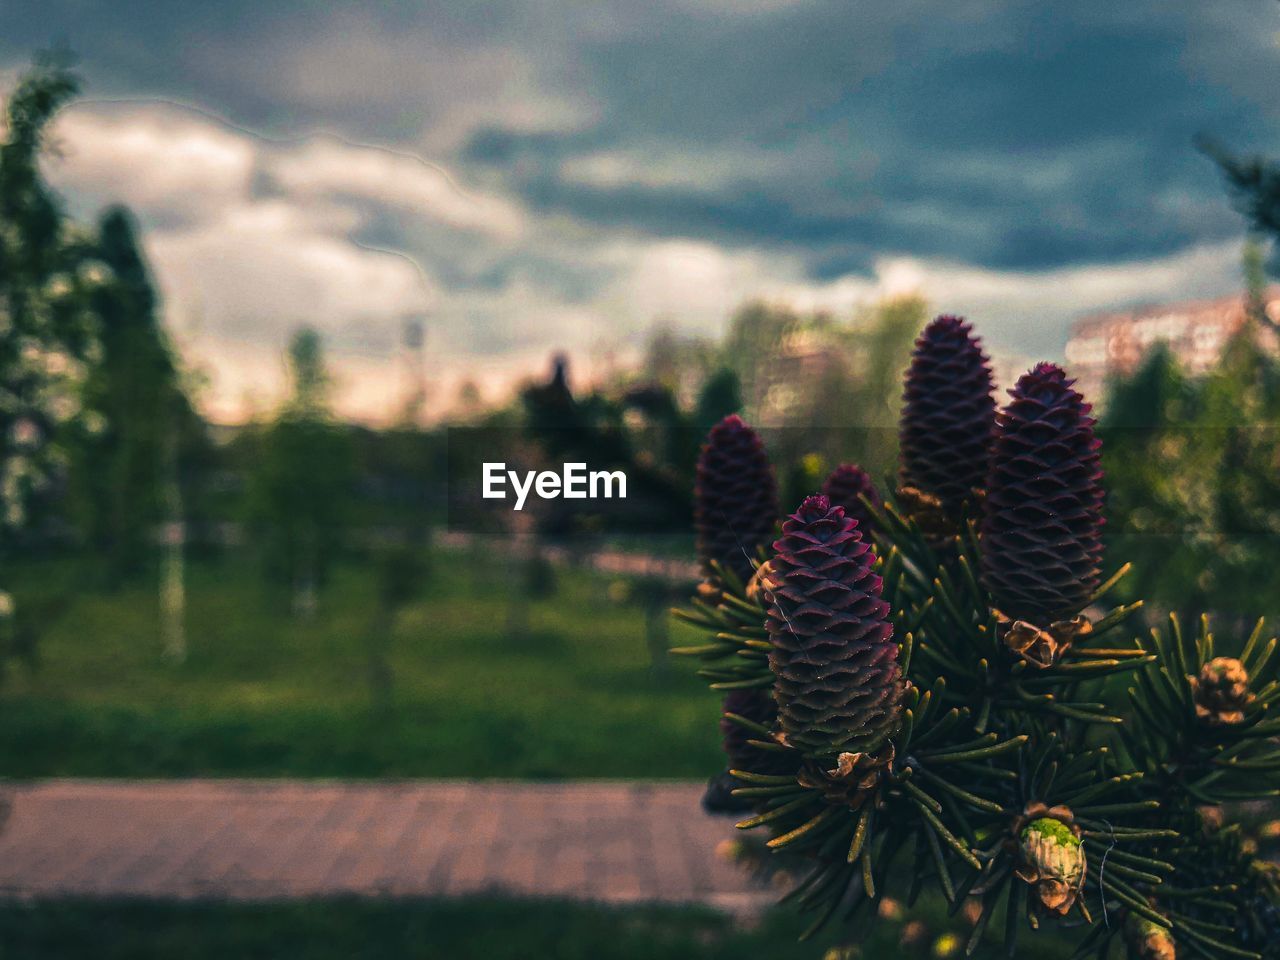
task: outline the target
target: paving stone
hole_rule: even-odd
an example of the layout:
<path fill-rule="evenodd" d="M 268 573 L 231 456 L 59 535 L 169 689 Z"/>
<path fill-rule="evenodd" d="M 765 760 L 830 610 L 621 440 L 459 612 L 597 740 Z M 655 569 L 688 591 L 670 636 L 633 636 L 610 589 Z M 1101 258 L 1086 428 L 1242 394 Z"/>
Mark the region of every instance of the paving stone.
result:
<path fill-rule="evenodd" d="M 706 817 L 699 808 L 702 783 L 573 782 L 563 784 L 448 781 L 357 783 L 318 781 L 120 781 L 58 780 L 7 786 L 13 800 L 13 813 L 0 839 L 0 894 L 19 897 L 120 896 L 168 899 L 206 897 L 251 900 L 339 895 L 454 896 L 488 892 L 622 902 L 697 901 L 734 908 L 769 902 L 773 895 L 715 856 L 716 844 L 735 833 L 730 819 Z"/>

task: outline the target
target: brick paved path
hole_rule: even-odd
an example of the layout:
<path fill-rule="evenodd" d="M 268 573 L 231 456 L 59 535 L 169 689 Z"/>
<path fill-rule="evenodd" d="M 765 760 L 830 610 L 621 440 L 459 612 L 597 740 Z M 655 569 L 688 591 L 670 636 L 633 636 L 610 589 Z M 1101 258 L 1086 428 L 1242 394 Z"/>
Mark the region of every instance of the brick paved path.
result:
<path fill-rule="evenodd" d="M 703 816 L 698 805 L 701 783 L 640 784 L 599 782 L 548 784 L 431 781 L 384 783 L 269 781 L 67 781 L 14 786 L 12 814 L 0 837 L 0 893 L 11 896 L 97 896 L 273 898 L 336 895 L 454 896 L 485 891 L 620 901 L 699 901 L 734 910 L 749 910 L 773 898 L 712 852 L 718 842 L 735 833 L 730 821 Z"/>

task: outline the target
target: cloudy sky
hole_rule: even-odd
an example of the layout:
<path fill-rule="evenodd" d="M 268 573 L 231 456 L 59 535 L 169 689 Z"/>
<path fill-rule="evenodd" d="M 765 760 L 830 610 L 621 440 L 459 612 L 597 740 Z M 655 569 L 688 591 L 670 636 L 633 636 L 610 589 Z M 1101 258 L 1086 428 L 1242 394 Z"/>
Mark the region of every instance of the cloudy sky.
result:
<path fill-rule="evenodd" d="M 305 321 L 325 332 L 341 376 L 346 411 L 376 417 L 402 392 L 396 349 L 406 317 L 425 317 L 439 403 L 468 375 L 495 390 L 563 346 L 596 365 L 633 356 L 656 321 L 715 336 L 736 304 L 756 295 L 843 312 L 887 294 L 920 289 L 939 309 L 970 314 L 998 352 L 1059 357 L 1071 319 L 1099 308 L 1235 292 L 1243 225 L 1193 138 L 1205 134 L 1245 151 L 1280 153 L 1280 5 L 1272 0 L 1025 0 L 643 0 L 442 0 L 402 3 L 235 0 L 8 0 L 0 5 L 0 89 L 8 86 L 35 49 L 64 43 L 80 55 L 86 96 L 60 120 L 49 175 L 78 216 L 124 201 L 140 216 L 174 336 L 213 379 L 206 406 L 225 419 L 273 397 L 288 331 Z"/>

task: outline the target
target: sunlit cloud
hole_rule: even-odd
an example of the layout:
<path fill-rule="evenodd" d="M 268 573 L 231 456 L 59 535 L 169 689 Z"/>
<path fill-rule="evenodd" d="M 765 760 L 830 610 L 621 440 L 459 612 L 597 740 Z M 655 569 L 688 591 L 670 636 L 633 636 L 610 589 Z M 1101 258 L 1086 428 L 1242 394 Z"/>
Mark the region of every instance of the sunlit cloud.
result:
<path fill-rule="evenodd" d="M 273 184 L 296 198 L 339 198 L 369 202 L 385 208 L 436 221 L 458 229 L 480 231 L 502 239 L 515 239 L 524 227 L 524 215 L 518 206 L 498 197 L 467 190 L 444 169 L 411 155 L 344 143 L 328 138 L 315 138 L 294 148 L 275 150 L 265 165 Z"/>
<path fill-rule="evenodd" d="M 241 201 L 249 193 L 258 153 L 251 139 L 164 107 L 141 110 L 102 110 L 81 107 L 63 112 L 52 134 L 57 153 L 46 165 L 58 184 L 85 205 L 125 203 L 139 213 L 165 219 L 193 220 L 215 215 L 224 205 Z"/>

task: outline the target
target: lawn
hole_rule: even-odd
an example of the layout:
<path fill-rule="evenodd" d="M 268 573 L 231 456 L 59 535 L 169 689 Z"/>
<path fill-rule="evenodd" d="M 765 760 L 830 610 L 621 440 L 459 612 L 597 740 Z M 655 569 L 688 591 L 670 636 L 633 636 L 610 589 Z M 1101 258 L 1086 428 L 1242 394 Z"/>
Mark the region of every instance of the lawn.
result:
<path fill-rule="evenodd" d="M 0 953 L 7 958 L 134 960 L 238 958 L 244 960 L 379 960 L 383 958 L 434 960 L 660 960 L 820 960 L 837 940 L 834 931 L 804 945 L 796 941 L 804 922 L 780 909 L 746 930 L 722 914 L 696 907 L 636 907 L 620 909 L 555 901 L 484 899 L 451 901 L 402 901 L 340 900 L 249 905 L 187 903 L 53 901 L 30 904 L 0 903 Z M 964 928 L 935 909 L 926 911 L 924 921 L 906 930 L 900 922 L 878 923 L 853 957 L 873 960 L 897 957 L 961 957 Z M 1040 934 L 1034 942 L 1037 956 L 1044 960 L 1066 957 L 1070 952 L 1051 934 Z M 977 956 L 1005 956 L 993 946 Z M 1023 935 L 1022 949 L 1030 950 L 1030 935 Z"/>
<path fill-rule="evenodd" d="M 49 596 L 73 585 L 72 598 L 41 640 L 38 668 L 11 667 L 0 692 L 0 770 L 7 776 L 233 776 L 558 778 L 703 777 L 717 766 L 716 701 L 684 662 L 654 670 L 645 643 L 642 613 L 606 577 L 561 569 L 555 594 L 532 603 L 524 636 L 509 636 L 506 626 L 510 579 L 499 559 L 462 552 L 435 555 L 429 585 L 397 621 L 387 658 L 393 679 L 390 699 L 374 695 L 369 662 L 374 584 L 366 565 L 351 562 L 337 570 L 312 621 L 293 619 L 279 593 L 264 586 L 255 563 L 237 555 L 191 565 L 188 607 L 189 658 L 178 666 L 162 658 L 155 588 L 146 582 L 111 592 L 82 589 L 77 566 L 67 560 L 44 560 L 21 568 L 14 582 L 16 595 Z M 688 639 L 673 624 L 673 639 Z"/>

